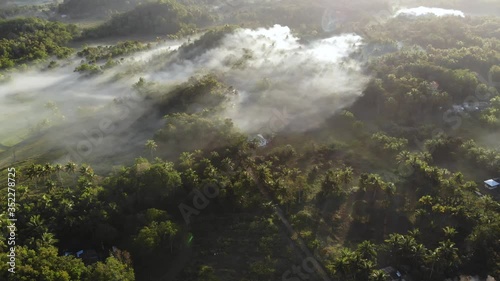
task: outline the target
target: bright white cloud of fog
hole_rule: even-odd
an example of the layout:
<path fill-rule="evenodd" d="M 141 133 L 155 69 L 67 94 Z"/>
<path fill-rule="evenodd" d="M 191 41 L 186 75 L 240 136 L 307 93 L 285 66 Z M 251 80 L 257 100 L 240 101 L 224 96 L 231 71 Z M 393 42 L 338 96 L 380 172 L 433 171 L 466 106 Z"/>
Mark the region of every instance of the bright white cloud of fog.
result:
<path fill-rule="evenodd" d="M 65 117 L 69 120 L 75 120 L 81 110 L 95 110 L 107 105 L 114 99 L 121 96 L 132 94 L 132 84 L 138 80 L 117 80 L 114 76 L 139 62 L 148 61 L 158 54 L 173 51 L 179 48 L 182 42 L 172 41 L 160 45 L 150 50 L 136 53 L 132 56 L 126 57 L 119 66 L 105 72 L 101 75 L 89 77 L 73 71 L 80 64 L 81 58 L 75 58 L 65 61 L 60 61 L 61 66 L 51 70 L 43 69 L 33 69 L 26 71 L 14 73 L 6 73 L 8 80 L 0 84 L 0 120 L 5 120 L 4 125 L 0 129 L 0 139 L 4 139 L 14 128 L 23 128 L 32 127 L 45 118 L 50 116 L 51 112 L 45 109 L 44 105 L 49 102 L 54 102 Z"/>
<path fill-rule="evenodd" d="M 450 9 L 436 8 L 427 7 L 419 6 L 421 7 L 411 8 L 405 8 L 398 11 L 397 11 L 395 15 L 396 17 L 401 15 L 410 16 L 414 16 L 416 17 L 421 16 L 432 15 L 440 17 L 445 16 L 450 16 L 465 17 L 465 15 L 462 11 Z"/>
<path fill-rule="evenodd" d="M 265 126 L 277 111 L 282 113 L 286 111 L 291 119 L 289 129 L 302 131 L 316 126 L 341 108 L 353 102 L 361 93 L 368 79 L 360 74 L 360 66 L 353 60 L 348 59 L 349 55 L 357 50 L 362 44 L 362 38 L 354 34 L 345 34 L 305 44 L 299 43 L 299 38 L 294 37 L 288 27 L 276 25 L 272 28 L 254 30 L 242 29 L 225 37 L 219 47 L 207 51 L 190 61 L 182 61 L 166 67 L 163 71 L 149 74 L 148 79 L 163 82 L 170 79 L 177 80 L 182 77 L 189 77 L 201 69 L 212 70 L 224 74 L 227 83 L 235 87 L 240 94 L 233 102 L 233 106 L 224 114 L 229 117 L 244 131 L 256 131 Z M 246 58 L 241 67 L 233 68 L 234 64 L 242 58 Z"/>
<path fill-rule="evenodd" d="M 52 130 L 49 135 L 44 135 L 44 146 L 37 145 L 39 151 L 27 152 L 23 154 L 18 150 L 19 157 L 31 157 L 39 153 L 43 153 L 44 149 L 68 148 L 74 152 L 70 155 L 72 160 L 85 161 L 87 156 L 115 156 L 129 148 L 141 146 L 142 138 L 134 140 L 132 135 L 123 134 L 129 132 L 128 127 L 141 116 L 146 108 L 114 106 L 113 99 L 126 96 L 130 97 L 133 93 L 132 86 L 136 79 L 116 79 L 116 75 L 126 70 L 141 60 L 147 60 L 159 52 L 176 48 L 179 42 L 168 42 L 151 50 L 137 53 L 133 56 L 128 57 L 118 66 L 108 70 L 100 75 L 89 77 L 73 71 L 80 63 L 81 58 L 75 58 L 65 61 L 59 61 L 60 67 L 50 70 L 33 68 L 29 70 L 15 73 L 4 73 L 8 78 L 0 84 L 0 135 L 0 145 L 12 145 L 20 141 L 25 140 L 28 133 L 38 131 L 37 127 L 47 119 L 51 121 L 49 125 L 62 125 L 58 131 Z M 77 149 L 80 141 L 88 141 L 88 133 L 100 127 L 99 122 L 113 120 L 115 129 L 111 133 L 104 135 L 104 139 L 97 145 L 88 146 L 82 149 L 91 153 L 87 154 Z M 56 115 L 44 106 L 50 102 L 55 103 L 61 114 Z M 0 166 L 4 165 L 13 159 L 0 159 Z M 62 162 L 69 160 L 69 155 L 59 160 Z M 66 117 L 63 122 L 60 115 Z"/>
<path fill-rule="evenodd" d="M 5 140 L 10 132 L 34 126 L 52 113 L 43 107 L 48 101 L 56 103 L 70 128 L 52 135 L 52 139 L 57 145 L 76 148 L 79 141 L 88 137 L 84 133 L 98 127 L 101 114 L 109 116 L 109 106 L 116 97 L 134 94 L 132 86 L 141 77 L 164 84 L 178 84 L 201 72 L 213 71 L 222 75 L 228 85 L 232 85 L 239 93 L 229 103 L 220 117 L 230 117 L 240 129 L 249 133 L 261 132 L 267 134 L 271 130 L 275 132 L 283 128 L 266 128 L 277 113 L 285 115 L 289 121 L 287 129 L 301 131 L 315 127 L 339 110 L 355 101 L 360 95 L 368 79 L 362 75 L 360 65 L 348 57 L 362 45 L 362 38 L 354 34 L 345 34 L 304 44 L 294 37 L 288 27 L 277 25 L 269 29 L 241 29 L 226 36 L 216 48 L 200 51 L 198 56 L 190 60 L 177 59 L 175 55 L 166 60 L 167 54 L 180 46 L 178 42 L 168 42 L 148 51 L 137 53 L 123 60 L 121 64 L 97 76 L 89 77 L 73 71 L 82 59 L 78 58 L 59 62 L 62 66 L 52 70 L 31 70 L 20 73 L 11 73 L 8 81 L 0 84 L 0 119 L 6 121 L 0 130 L 0 138 Z M 162 125 L 157 121 L 148 128 L 152 131 L 137 132 L 132 136 L 129 128 L 148 108 L 140 108 L 137 103 L 128 113 L 126 124 L 105 137 L 98 147 L 92 147 L 92 153 L 103 156 L 117 154 L 116 148 L 124 149 L 128 146 L 142 149 L 144 139 L 151 138 L 155 128 Z M 96 110 L 91 120 L 79 118 L 81 110 Z M 245 55 L 246 59 L 238 68 L 233 65 Z M 132 74 L 116 77 L 131 70 Z M 141 122 L 155 122 L 152 118 Z"/>

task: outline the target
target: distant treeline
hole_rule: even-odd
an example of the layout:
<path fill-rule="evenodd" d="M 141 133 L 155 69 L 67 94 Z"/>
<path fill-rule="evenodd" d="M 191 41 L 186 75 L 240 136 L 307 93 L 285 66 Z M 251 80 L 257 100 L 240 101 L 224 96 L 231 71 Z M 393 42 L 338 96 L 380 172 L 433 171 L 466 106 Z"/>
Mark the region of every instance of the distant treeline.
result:
<path fill-rule="evenodd" d="M 191 34 L 195 32 L 197 27 L 208 25 L 214 21 L 213 17 L 199 7 L 195 6 L 187 6 L 179 3 L 173 0 L 164 0 L 156 2 L 140 5 L 128 12 L 114 16 L 110 20 L 95 28 L 85 31 L 84 37 L 97 37 L 139 35 L 172 35 L 180 32 L 184 34 Z"/>
<path fill-rule="evenodd" d="M 76 25 L 68 25 L 57 22 L 50 22 L 45 20 L 34 18 L 20 18 L 11 20 L 0 20 L 0 69 L 4 69 L 12 67 L 18 64 L 26 63 L 31 61 L 45 59 L 51 56 L 55 56 L 61 58 L 66 57 L 74 51 L 64 45 L 70 41 L 77 35 L 78 31 Z"/>

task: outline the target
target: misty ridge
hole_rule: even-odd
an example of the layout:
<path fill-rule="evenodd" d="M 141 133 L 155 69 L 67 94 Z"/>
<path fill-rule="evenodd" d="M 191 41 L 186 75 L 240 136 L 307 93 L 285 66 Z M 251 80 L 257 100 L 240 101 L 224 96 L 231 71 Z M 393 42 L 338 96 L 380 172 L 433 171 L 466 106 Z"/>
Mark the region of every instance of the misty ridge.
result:
<path fill-rule="evenodd" d="M 2 103 L 6 108 L 2 111 L 7 117 L 21 113 L 27 116 L 26 120 L 17 120 L 2 128 L 2 136 L 6 135 L 14 128 L 35 126 L 55 113 L 44 106 L 48 103 L 54 103 L 63 121 L 55 119 L 64 130 L 51 130 L 50 135 L 54 147 L 73 145 L 91 128 L 98 128 L 98 116 L 109 116 L 113 101 L 122 97 L 139 99 L 132 87 L 142 76 L 146 81 L 170 87 L 186 81 L 193 75 L 211 72 L 222 75 L 225 83 L 232 86 L 238 94 L 230 97 L 223 112 L 218 112 L 216 117 L 229 118 L 244 132 L 257 133 L 272 118 L 275 110 L 286 112 L 290 119 L 290 130 L 303 131 L 314 128 L 346 105 L 352 104 L 361 93 L 368 80 L 362 73 L 360 63 L 348 57 L 362 46 L 362 38 L 354 34 L 347 34 L 302 44 L 291 32 L 289 28 L 277 25 L 268 29 L 238 29 L 222 38 L 217 47 L 205 50 L 197 50 L 189 61 L 179 57 L 175 49 L 182 48 L 178 42 L 159 43 L 153 49 L 125 57 L 118 65 L 97 76 L 86 76 L 74 71 L 80 60 L 75 58 L 61 62 L 61 67 L 54 69 L 30 70 L 20 73 L 12 73 L 0 87 Z M 116 131 L 118 135 L 108 134 L 93 154 L 107 157 L 127 151 L 126 146 L 133 150 L 142 149 L 143 141 L 153 134 L 153 130 L 162 124 L 161 119 L 149 131 L 129 133 L 139 140 L 128 139 L 122 135 L 127 126 L 120 126 L 122 130 Z M 136 101 L 130 108 L 130 116 L 126 116 L 127 124 L 131 124 L 151 108 L 147 104 Z M 122 144 L 119 151 L 114 150 L 116 141 Z M 243 59 L 243 63 L 235 67 L 235 63 Z"/>

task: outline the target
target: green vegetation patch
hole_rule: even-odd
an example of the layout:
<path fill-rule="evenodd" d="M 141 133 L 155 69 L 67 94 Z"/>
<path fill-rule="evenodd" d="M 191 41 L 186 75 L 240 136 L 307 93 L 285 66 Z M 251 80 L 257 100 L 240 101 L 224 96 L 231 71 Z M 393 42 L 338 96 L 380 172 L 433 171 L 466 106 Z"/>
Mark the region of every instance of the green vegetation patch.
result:
<path fill-rule="evenodd" d="M 64 45 L 71 41 L 78 32 L 76 26 L 34 18 L 22 18 L 10 20 L 0 20 L 0 69 L 5 69 L 10 68 L 18 64 L 25 63 L 32 61 L 46 59 L 51 56 L 56 56 L 61 59 L 68 56 L 74 51 Z"/>

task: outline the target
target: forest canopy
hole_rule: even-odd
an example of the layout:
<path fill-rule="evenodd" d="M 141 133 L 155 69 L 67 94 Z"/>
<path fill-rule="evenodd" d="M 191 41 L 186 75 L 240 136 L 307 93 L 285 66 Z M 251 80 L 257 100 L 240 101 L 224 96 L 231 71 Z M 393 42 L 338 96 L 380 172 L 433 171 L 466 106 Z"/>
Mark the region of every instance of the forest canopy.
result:
<path fill-rule="evenodd" d="M 498 15 L 477 14 L 482 10 L 496 11 L 495 1 L 481 0 L 482 7 L 472 7 L 465 1 L 438 1 L 437 6 L 463 10 L 464 18 L 456 13 L 394 16 L 399 8 L 386 1 L 357 0 L 340 5 L 318 1 L 241 1 L 223 0 L 183 1 L 67 0 L 57 4 L 22 1 L 1 13 L 0 28 L 0 173 L 0 200 L 8 203 L 15 189 L 15 232 L 8 228 L 10 211 L 0 209 L 0 280 L 148 281 L 152 280 L 221 281 L 329 280 L 350 281 L 386 281 L 394 273 L 407 280 L 439 281 L 473 277 L 478 280 L 500 279 L 500 189 L 493 186 L 500 181 L 500 23 Z M 42 11 L 47 19 L 25 16 L 24 11 Z M 11 274 L 8 253 L 15 252 L 15 274 Z M 15 250 L 9 239 L 14 232 Z M 410 0 L 401 3 L 418 7 Z"/>
<path fill-rule="evenodd" d="M 164 35 L 175 34 L 182 31 L 183 32 L 194 33 L 197 27 L 206 25 L 212 22 L 213 18 L 206 12 L 195 6 L 187 6 L 173 0 L 163 0 L 152 3 L 148 3 L 140 5 L 128 12 L 116 15 L 111 19 L 100 26 L 90 30 L 86 31 L 85 36 L 92 37 L 119 36 L 141 34 Z"/>
<path fill-rule="evenodd" d="M 45 20 L 33 18 L 19 18 L 21 19 L 4 20 L 0 20 L 0 69 L 4 69 L 12 67 L 18 64 L 26 63 L 35 60 L 41 60 L 53 56 L 60 58 L 68 57 L 74 51 L 66 46 L 74 37 L 78 35 L 78 31 L 76 25 L 68 25 L 57 22 L 50 22 Z"/>

